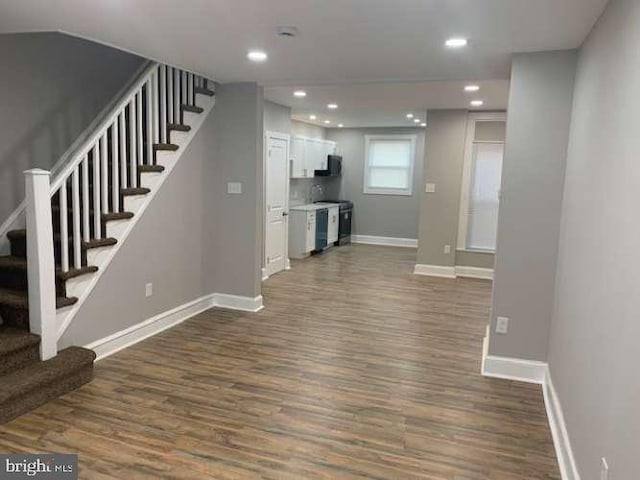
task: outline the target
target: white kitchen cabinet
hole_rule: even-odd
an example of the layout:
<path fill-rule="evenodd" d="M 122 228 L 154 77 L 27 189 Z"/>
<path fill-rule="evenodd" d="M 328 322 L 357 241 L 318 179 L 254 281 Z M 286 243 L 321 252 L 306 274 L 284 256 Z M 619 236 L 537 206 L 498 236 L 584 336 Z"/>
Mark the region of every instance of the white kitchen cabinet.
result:
<path fill-rule="evenodd" d="M 328 230 L 327 234 L 328 244 L 330 247 L 334 242 L 338 241 L 339 225 L 339 207 L 335 206 L 328 209 Z"/>
<path fill-rule="evenodd" d="M 315 210 L 308 211 L 300 210 L 290 210 L 289 241 L 289 257 L 298 259 L 307 257 L 315 248 L 316 226 L 316 214 Z"/>
<path fill-rule="evenodd" d="M 335 153 L 336 147 L 336 143 L 331 141 L 315 138 L 300 136 L 293 136 L 291 142 L 291 178 L 313 178 L 316 170 L 326 170 L 328 165 L 327 156 Z"/>

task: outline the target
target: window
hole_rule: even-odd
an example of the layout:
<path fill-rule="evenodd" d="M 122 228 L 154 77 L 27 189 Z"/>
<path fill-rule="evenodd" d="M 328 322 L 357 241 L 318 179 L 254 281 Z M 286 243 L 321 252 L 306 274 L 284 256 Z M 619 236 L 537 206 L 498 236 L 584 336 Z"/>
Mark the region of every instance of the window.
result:
<path fill-rule="evenodd" d="M 364 194 L 412 195 L 413 175 L 413 170 L 415 154 L 415 135 L 369 135 L 365 137 L 366 143 L 364 182 Z"/>
<path fill-rule="evenodd" d="M 499 201 L 499 196 L 504 148 L 504 143 L 473 143 L 473 164 L 471 189 L 469 197 L 468 222 L 466 248 L 476 250 L 495 250 L 496 242 Z"/>
<path fill-rule="evenodd" d="M 505 117 L 504 113 L 478 113 L 469 115 L 468 123 L 460 207 L 458 250 L 496 251 L 496 241 L 502 168 L 504 153 Z"/>

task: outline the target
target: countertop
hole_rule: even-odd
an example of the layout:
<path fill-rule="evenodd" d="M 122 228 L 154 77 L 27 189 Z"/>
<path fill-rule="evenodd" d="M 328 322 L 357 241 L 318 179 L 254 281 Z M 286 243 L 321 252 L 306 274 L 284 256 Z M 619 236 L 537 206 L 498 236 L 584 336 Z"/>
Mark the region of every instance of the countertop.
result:
<path fill-rule="evenodd" d="M 335 207 L 340 207 L 340 204 L 334 203 L 315 203 L 309 204 L 294 206 L 290 206 L 289 210 L 300 211 L 315 211 L 319 209 Z"/>

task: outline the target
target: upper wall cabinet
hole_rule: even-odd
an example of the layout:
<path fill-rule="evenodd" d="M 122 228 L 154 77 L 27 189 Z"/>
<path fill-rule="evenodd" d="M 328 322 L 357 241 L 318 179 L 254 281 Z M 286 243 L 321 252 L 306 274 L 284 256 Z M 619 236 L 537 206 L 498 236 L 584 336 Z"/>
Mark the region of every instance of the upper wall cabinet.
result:
<path fill-rule="evenodd" d="M 315 170 L 327 170 L 327 156 L 335 153 L 337 143 L 321 139 L 299 136 L 293 136 L 291 142 L 291 178 L 313 178 Z"/>

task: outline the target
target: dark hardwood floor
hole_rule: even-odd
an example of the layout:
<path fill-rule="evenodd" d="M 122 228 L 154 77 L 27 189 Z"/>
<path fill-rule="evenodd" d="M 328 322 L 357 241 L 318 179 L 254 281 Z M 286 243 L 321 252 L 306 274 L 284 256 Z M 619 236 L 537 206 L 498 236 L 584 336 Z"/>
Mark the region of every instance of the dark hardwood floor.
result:
<path fill-rule="evenodd" d="M 499 480 L 560 478 L 539 386 L 483 378 L 479 373 L 482 343 L 490 305 L 491 284 L 485 281 L 436 279 L 411 275 L 416 250 L 368 246 L 337 247 L 323 255 L 293 263 L 293 269 L 270 278 L 264 285 L 265 309 L 257 314 L 212 309 L 178 326 L 97 363 L 95 381 L 0 428 L 0 452 L 78 452 L 81 479 L 278 479 L 295 480 L 364 479 Z"/>

